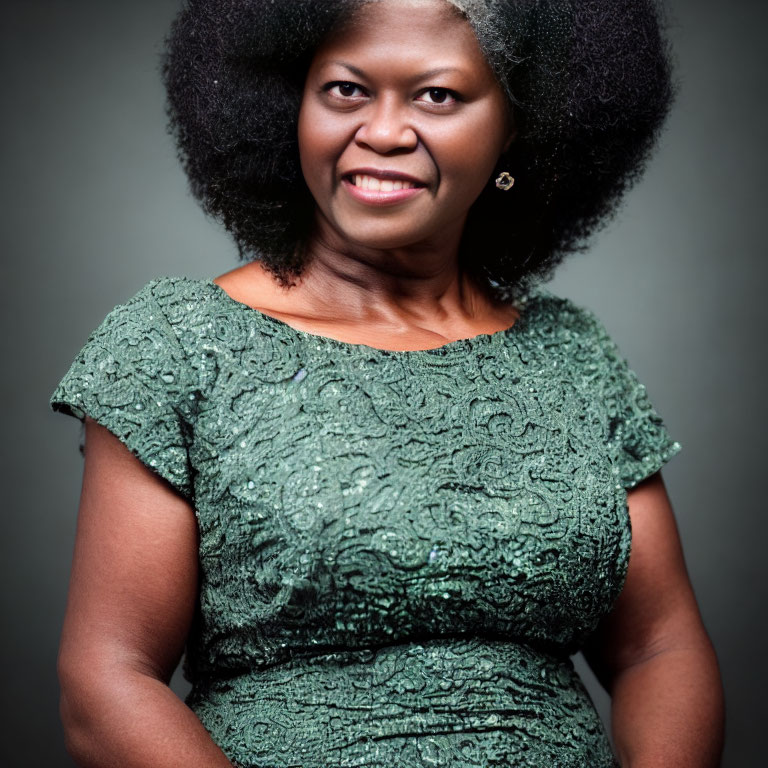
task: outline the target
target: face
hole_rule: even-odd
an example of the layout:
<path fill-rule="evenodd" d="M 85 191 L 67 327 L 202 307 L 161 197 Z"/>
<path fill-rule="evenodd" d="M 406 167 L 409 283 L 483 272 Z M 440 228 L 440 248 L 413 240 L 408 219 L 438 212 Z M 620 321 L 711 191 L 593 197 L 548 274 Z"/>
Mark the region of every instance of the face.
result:
<path fill-rule="evenodd" d="M 444 0 L 381 0 L 366 4 L 316 52 L 308 72 L 299 119 L 299 145 L 303 172 L 323 224 L 349 244 L 384 249 L 455 239 L 460 235 L 468 210 L 489 180 L 499 157 L 513 139 L 507 101 L 479 47 L 470 25 Z"/>

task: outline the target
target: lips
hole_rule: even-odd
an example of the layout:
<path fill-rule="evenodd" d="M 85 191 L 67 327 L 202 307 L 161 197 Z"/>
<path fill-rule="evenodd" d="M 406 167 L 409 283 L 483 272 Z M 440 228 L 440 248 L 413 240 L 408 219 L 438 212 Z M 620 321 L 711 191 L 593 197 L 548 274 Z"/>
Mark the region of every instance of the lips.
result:
<path fill-rule="evenodd" d="M 345 173 L 342 177 L 359 188 L 370 189 L 376 191 L 392 191 L 396 189 L 422 187 L 427 186 L 425 182 L 414 176 L 400 171 L 370 168 L 358 168 Z"/>
<path fill-rule="evenodd" d="M 342 186 L 347 189 L 351 196 L 361 202 L 372 205 L 385 205 L 398 203 L 419 194 L 426 187 L 425 183 L 415 177 L 397 171 L 365 168 L 366 169 L 356 169 L 342 176 Z"/>

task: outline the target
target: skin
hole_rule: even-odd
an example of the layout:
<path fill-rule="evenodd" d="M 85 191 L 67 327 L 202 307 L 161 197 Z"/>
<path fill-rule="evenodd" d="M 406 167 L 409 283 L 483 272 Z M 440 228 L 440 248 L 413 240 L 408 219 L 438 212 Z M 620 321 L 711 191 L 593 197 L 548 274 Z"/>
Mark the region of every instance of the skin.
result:
<path fill-rule="evenodd" d="M 307 266 L 296 286 L 280 288 L 256 261 L 215 280 L 233 297 L 305 331 L 386 349 L 414 350 L 439 346 L 449 341 L 497 331 L 511 326 L 520 314 L 516 308 L 496 302 L 457 268 L 458 248 L 468 209 L 491 179 L 496 162 L 515 136 L 508 104 L 467 22 L 442 0 L 390 0 L 368 4 L 318 50 L 309 69 L 299 119 L 298 134 L 303 174 L 317 204 L 314 236 L 308 248 Z M 395 170 L 422 180 L 427 187 L 413 200 L 384 208 L 361 204 L 350 195 L 341 180 L 346 172 L 359 168 Z M 349 96 L 336 83 L 354 85 Z"/>
<path fill-rule="evenodd" d="M 626 493 L 632 529 L 632 548 L 626 582 L 618 600 L 582 652 L 611 698 L 612 734 L 621 766 L 633 768 L 718 768 L 723 746 L 724 700 L 720 673 L 714 649 L 705 629 L 687 572 L 674 514 L 661 473 L 657 472 Z"/>
<path fill-rule="evenodd" d="M 347 29 L 329 39 L 316 55 L 307 78 L 299 129 L 302 167 L 317 203 L 316 229 L 307 270 L 294 288 L 283 289 L 255 262 L 216 279 L 232 297 L 308 332 L 381 348 L 421 349 L 508 327 L 519 316 L 516 309 L 496 304 L 457 268 L 458 243 L 468 207 L 488 180 L 498 157 L 515 133 L 503 98 L 469 28 L 442 0 L 389 0 L 364 7 Z M 193 713 L 168 689 L 168 681 L 180 658 L 194 612 L 198 580 L 196 520 L 193 507 L 166 482 L 138 460 L 105 428 L 87 417 L 84 474 L 68 603 L 60 649 L 61 711 L 69 752 L 82 767 L 222 768 L 231 765 Z M 715 768 L 722 740 L 722 694 L 716 659 L 702 623 L 686 571 L 674 516 L 659 472 L 627 493 L 634 540 L 626 586 L 585 653 L 612 697 L 614 735 L 622 767 Z M 427 188 L 405 204 L 373 209 L 348 196 L 341 181 L 344 171 L 358 166 L 397 169 L 423 179 Z M 455 88 L 465 101 L 437 109 L 424 103 L 424 91 L 433 88 Z M 362 86 L 350 103 L 329 98 L 325 85 L 342 80 Z M 439 64 L 452 72 L 428 78 L 418 77 Z M 333 61 L 346 61 L 364 74 L 357 74 Z"/>
<path fill-rule="evenodd" d="M 111 432 L 88 417 L 86 421 L 85 466 L 68 600 L 58 660 L 61 695 L 60 708 L 67 748 L 78 765 L 96 768 L 225 768 L 231 765 L 191 710 L 167 687 L 172 673 L 179 661 L 194 611 L 197 586 L 197 529 L 193 508 L 166 482 L 133 456 Z"/>

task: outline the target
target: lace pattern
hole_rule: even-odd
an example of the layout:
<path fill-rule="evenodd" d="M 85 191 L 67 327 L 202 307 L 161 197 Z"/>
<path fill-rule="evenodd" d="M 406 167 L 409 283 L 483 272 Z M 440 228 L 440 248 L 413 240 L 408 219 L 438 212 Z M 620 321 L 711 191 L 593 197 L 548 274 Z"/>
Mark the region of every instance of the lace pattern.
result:
<path fill-rule="evenodd" d="M 52 408 L 81 418 L 87 413 L 111 430 L 144 462 L 193 502 L 200 530 L 200 602 L 188 644 L 185 672 L 194 685 L 188 701 L 224 751 L 243 768 L 367 766 L 614 766 L 614 758 L 596 714 L 567 657 L 582 645 L 614 603 L 626 576 L 631 536 L 625 493 L 679 452 L 633 371 L 594 314 L 541 289 L 532 293 L 513 328 L 420 351 L 393 352 L 308 334 L 237 302 L 212 282 L 167 276 L 153 281 L 109 314 L 89 339 L 50 399 Z"/>

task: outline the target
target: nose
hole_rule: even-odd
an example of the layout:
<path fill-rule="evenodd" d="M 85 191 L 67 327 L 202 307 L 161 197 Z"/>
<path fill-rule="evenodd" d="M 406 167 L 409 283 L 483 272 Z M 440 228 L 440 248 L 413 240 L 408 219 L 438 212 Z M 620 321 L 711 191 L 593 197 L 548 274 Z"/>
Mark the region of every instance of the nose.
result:
<path fill-rule="evenodd" d="M 363 121 L 354 136 L 357 143 L 368 147 L 381 154 L 385 154 L 398 150 L 412 150 L 418 145 L 418 136 L 408 119 L 408 109 L 401 104 L 396 98 L 383 97 L 378 99 L 366 110 Z"/>

